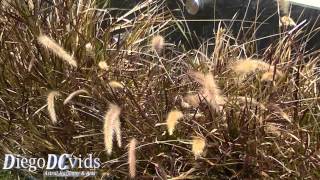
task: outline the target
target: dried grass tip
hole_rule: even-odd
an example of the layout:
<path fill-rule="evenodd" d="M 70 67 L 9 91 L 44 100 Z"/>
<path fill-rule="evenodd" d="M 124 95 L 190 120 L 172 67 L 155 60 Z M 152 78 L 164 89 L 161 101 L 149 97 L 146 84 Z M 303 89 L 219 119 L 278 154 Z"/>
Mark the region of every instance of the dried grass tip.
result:
<path fill-rule="evenodd" d="M 153 37 L 151 43 L 151 45 L 154 50 L 159 53 L 163 50 L 165 42 L 164 38 L 162 37 L 164 36 L 158 35 L 157 35 Z"/>
<path fill-rule="evenodd" d="M 111 88 L 116 89 L 123 89 L 124 87 L 122 84 L 122 83 L 115 81 L 111 81 L 108 83 Z"/>
<path fill-rule="evenodd" d="M 98 64 L 99 68 L 102 70 L 108 70 L 109 68 L 109 67 L 105 61 L 100 61 Z"/>
<path fill-rule="evenodd" d="M 137 140 L 133 138 L 130 142 L 129 144 L 128 155 L 129 172 L 130 177 L 133 178 L 136 176 L 136 150 Z"/>
<path fill-rule="evenodd" d="M 271 65 L 261 60 L 252 59 L 248 58 L 250 59 L 239 60 L 235 62 L 231 65 L 231 69 L 235 72 L 240 75 L 249 75 L 247 74 L 253 73 L 257 71 L 268 71 L 273 69 L 274 67 Z"/>
<path fill-rule="evenodd" d="M 67 52 L 57 43 L 52 39 L 45 35 L 40 35 L 38 38 L 39 43 L 43 46 L 47 48 L 51 51 L 57 56 L 64 60 L 70 65 L 74 67 L 77 67 L 77 63 L 75 59 Z"/>
<path fill-rule="evenodd" d="M 122 147 L 122 138 L 121 127 L 121 123 L 119 118 L 117 118 L 114 122 L 114 132 L 116 136 L 116 139 L 118 147 Z"/>
<path fill-rule="evenodd" d="M 297 25 L 296 23 L 291 17 L 287 16 L 284 16 L 280 18 L 280 27 L 284 26 L 285 27 L 293 27 Z"/>
<path fill-rule="evenodd" d="M 176 124 L 177 124 L 179 119 L 183 118 L 183 113 L 181 111 L 177 110 L 172 110 L 168 115 L 166 121 L 168 131 L 169 135 L 172 135 L 175 129 Z"/>
<path fill-rule="evenodd" d="M 206 144 L 206 142 L 204 138 L 200 137 L 193 137 L 192 144 L 192 151 L 197 159 L 199 157 L 203 154 Z"/>
<path fill-rule="evenodd" d="M 113 146 L 113 139 L 114 133 L 119 134 L 121 133 L 119 132 L 116 131 L 120 131 L 120 126 L 121 125 L 117 125 L 117 123 L 121 124 L 119 123 L 121 122 L 116 122 L 120 120 L 119 116 L 121 111 L 120 107 L 114 104 L 110 104 L 109 107 L 109 108 L 104 117 L 104 128 L 103 126 L 104 139 L 105 147 L 109 156 L 112 152 Z M 119 143 L 118 144 L 119 146 Z"/>
<path fill-rule="evenodd" d="M 60 93 L 56 91 L 52 91 L 48 94 L 47 101 L 47 107 L 49 114 L 50 117 L 52 122 L 55 124 L 57 121 L 57 119 L 55 110 L 54 106 L 55 108 L 55 102 L 54 104 L 55 97 L 60 95 Z"/>
<path fill-rule="evenodd" d="M 93 49 L 93 47 L 91 43 L 87 43 L 85 46 L 86 51 L 90 53 L 92 53 Z"/>
<path fill-rule="evenodd" d="M 201 101 L 200 96 L 197 94 L 189 94 L 185 96 L 181 99 L 181 103 L 182 107 L 187 108 L 189 108 L 194 107 L 192 108 L 198 107 Z"/>
<path fill-rule="evenodd" d="M 226 102 L 226 100 L 224 96 L 223 97 L 220 89 L 216 83 L 216 82 L 212 74 L 211 73 L 205 74 L 204 74 L 200 72 L 195 72 L 191 71 L 193 72 L 189 72 L 189 75 L 200 84 L 202 85 L 202 90 L 201 88 L 200 93 L 203 97 L 214 110 L 221 111 L 223 108 L 223 106 Z"/>
<path fill-rule="evenodd" d="M 64 101 L 64 105 L 68 103 L 76 96 L 80 94 L 89 94 L 89 92 L 83 89 L 82 89 L 75 91 L 70 94 L 69 95 Z"/>

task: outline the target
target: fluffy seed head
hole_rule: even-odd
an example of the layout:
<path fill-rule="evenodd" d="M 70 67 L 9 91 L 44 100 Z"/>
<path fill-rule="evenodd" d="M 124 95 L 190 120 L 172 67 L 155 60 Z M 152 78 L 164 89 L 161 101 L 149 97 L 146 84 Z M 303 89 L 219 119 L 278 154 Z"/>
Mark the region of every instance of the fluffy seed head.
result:
<path fill-rule="evenodd" d="M 89 94 L 88 91 L 84 90 L 85 89 L 82 89 L 75 91 L 68 96 L 64 101 L 64 105 L 70 102 L 71 99 L 73 99 L 73 97 L 77 96 L 75 95 L 84 94 Z"/>
<path fill-rule="evenodd" d="M 171 110 L 173 111 L 169 112 L 169 114 L 168 114 L 166 122 L 168 131 L 170 136 L 171 135 L 172 135 L 174 131 L 175 127 L 178 122 L 179 119 L 183 118 L 183 113 L 181 111 L 175 110 Z"/>
<path fill-rule="evenodd" d="M 268 71 L 264 73 L 261 78 L 261 81 L 273 81 L 274 74 L 273 71 Z"/>
<path fill-rule="evenodd" d="M 34 10 L 34 4 L 32 0 L 28 0 L 27 2 L 29 10 L 32 11 Z"/>
<path fill-rule="evenodd" d="M 110 83 L 109 81 L 109 85 L 111 88 L 118 89 L 123 89 L 124 87 L 122 84 L 122 83 L 115 81 L 111 81 Z"/>
<path fill-rule="evenodd" d="M 280 28 L 281 26 L 290 27 L 298 25 L 296 23 L 291 17 L 287 16 L 284 16 L 280 18 Z"/>
<path fill-rule="evenodd" d="M 50 117 L 53 123 L 55 124 L 57 121 L 56 113 L 54 107 L 54 101 L 55 97 L 60 95 L 59 92 L 55 91 L 51 91 L 48 95 L 47 100 L 47 107 L 49 114 Z"/>
<path fill-rule="evenodd" d="M 273 81 L 273 78 L 275 78 L 275 80 L 276 80 L 282 77 L 283 75 L 284 74 L 280 71 L 278 70 L 277 69 L 275 74 L 274 75 L 274 71 L 275 70 L 271 69 L 270 70 L 262 74 L 261 79 L 263 81 Z"/>
<path fill-rule="evenodd" d="M 100 61 L 98 64 L 99 68 L 103 70 L 108 70 L 109 68 L 109 67 L 105 61 Z"/>
<path fill-rule="evenodd" d="M 222 110 L 223 106 L 224 105 L 226 101 L 224 96 L 221 95 L 221 91 L 216 82 L 212 74 L 211 73 L 205 74 L 204 74 L 200 72 L 190 72 L 189 75 L 200 84 L 202 85 L 202 88 L 200 92 L 201 94 L 206 100 L 212 108 L 219 111 Z"/>
<path fill-rule="evenodd" d="M 92 52 L 93 51 L 93 47 L 91 43 L 87 43 L 85 46 L 86 51 L 88 52 Z"/>
<path fill-rule="evenodd" d="M 104 135 L 104 141 L 106 150 L 109 155 L 112 153 L 113 142 L 114 128 L 115 120 L 116 122 L 119 118 L 121 110 L 119 106 L 112 104 L 111 105 L 110 103 L 109 108 L 104 117 L 104 127 L 103 131 Z"/>
<path fill-rule="evenodd" d="M 116 120 L 115 118 L 114 125 L 114 131 L 115 133 L 118 146 L 119 147 L 123 146 L 122 145 L 121 126 L 120 120 L 118 117 Z"/>
<path fill-rule="evenodd" d="M 131 178 L 134 178 L 136 175 L 136 147 L 137 143 L 136 139 L 132 139 L 129 144 L 128 155 L 129 172 Z"/>
<path fill-rule="evenodd" d="M 206 144 L 205 140 L 201 137 L 194 137 L 192 141 L 192 151 L 194 154 L 196 158 L 200 157 L 203 152 L 205 148 Z"/>
<path fill-rule="evenodd" d="M 274 69 L 272 68 L 274 67 L 269 64 L 260 60 L 251 59 L 249 58 L 250 59 L 240 60 L 239 60 L 232 64 L 231 69 L 235 72 L 240 75 L 246 75 L 252 73 L 256 71 L 266 71 Z"/>
<path fill-rule="evenodd" d="M 185 96 L 182 99 L 182 106 L 185 108 L 194 107 L 198 107 L 200 103 L 201 99 L 200 101 L 200 98 L 198 94 L 189 94 Z"/>
<path fill-rule="evenodd" d="M 47 36 L 45 35 L 40 35 L 38 38 L 39 43 L 43 46 L 47 48 L 51 51 L 56 55 L 67 62 L 68 63 L 72 66 L 75 67 L 77 67 L 77 63 L 75 59 L 67 52 L 58 44 L 53 40 Z"/>
<path fill-rule="evenodd" d="M 165 42 L 163 37 L 159 35 L 157 35 L 153 37 L 152 40 L 151 44 L 153 49 L 159 53 L 161 52 L 164 47 L 164 44 Z"/>

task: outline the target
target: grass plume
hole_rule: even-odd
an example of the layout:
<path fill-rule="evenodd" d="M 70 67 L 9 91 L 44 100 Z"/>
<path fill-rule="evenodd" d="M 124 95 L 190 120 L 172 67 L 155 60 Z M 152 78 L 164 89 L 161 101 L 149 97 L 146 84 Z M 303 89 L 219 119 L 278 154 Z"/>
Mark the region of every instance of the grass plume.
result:
<path fill-rule="evenodd" d="M 170 111 L 167 117 L 166 122 L 169 135 L 172 135 L 175 129 L 176 124 L 177 124 L 179 119 L 183 118 L 183 113 L 181 111 L 177 110 L 174 110 Z"/>
<path fill-rule="evenodd" d="M 192 144 L 192 151 L 197 159 L 199 157 L 203 154 L 206 144 L 205 140 L 201 137 L 193 137 Z"/>
<path fill-rule="evenodd" d="M 275 74 L 273 70 L 269 70 L 269 71 L 263 73 L 261 77 L 261 80 L 264 81 L 271 81 L 276 80 L 282 77 L 283 75 L 283 73 L 282 72 L 277 70 Z"/>
<path fill-rule="evenodd" d="M 181 99 L 181 104 L 184 108 L 188 108 L 193 107 L 193 108 L 198 107 L 201 101 L 199 94 L 189 94 L 185 96 Z"/>
<path fill-rule="evenodd" d="M 105 147 L 106 149 L 108 154 L 111 155 L 113 147 L 113 140 L 115 123 L 119 118 L 121 110 L 120 107 L 114 104 L 110 104 L 109 107 L 109 108 L 104 117 L 104 128 L 103 126 L 104 140 Z"/>
<path fill-rule="evenodd" d="M 100 61 L 98 64 L 99 68 L 102 70 L 108 70 L 109 68 L 109 67 L 105 61 Z"/>
<path fill-rule="evenodd" d="M 131 178 L 134 178 L 136 175 L 136 150 L 137 140 L 134 138 L 130 140 L 128 151 L 128 158 L 129 170 L 129 174 Z"/>
<path fill-rule="evenodd" d="M 209 105 L 214 109 L 219 111 L 222 110 L 223 106 L 224 105 L 226 101 L 224 95 L 223 97 L 220 89 L 216 83 L 216 82 L 212 74 L 211 73 L 205 74 L 198 72 L 191 71 L 190 73 L 189 71 L 189 75 L 202 86 L 202 90 L 201 88 L 200 92 L 202 94 L 203 98 L 205 98 Z"/>
<path fill-rule="evenodd" d="M 163 50 L 165 41 L 163 37 L 164 36 L 158 35 L 157 35 L 153 37 L 151 43 L 152 48 L 158 53 L 159 53 Z"/>
<path fill-rule="evenodd" d="M 60 95 L 59 92 L 55 91 L 52 91 L 48 94 L 47 99 L 47 107 L 51 120 L 54 124 L 57 123 L 57 118 L 55 110 L 55 101 L 54 103 L 55 97 Z"/>
<path fill-rule="evenodd" d="M 298 25 L 296 23 L 291 17 L 287 16 L 284 16 L 280 18 L 280 27 L 283 26 L 288 27 L 292 27 Z"/>
<path fill-rule="evenodd" d="M 66 104 L 70 102 L 70 100 L 71 100 L 76 96 L 80 94 L 88 94 L 90 93 L 86 90 L 82 89 L 75 91 L 68 95 L 69 96 L 65 99 L 63 104 L 65 105 Z"/>
<path fill-rule="evenodd" d="M 123 89 L 124 88 L 123 84 L 117 81 L 111 81 L 108 83 L 111 88 L 116 89 Z"/>
<path fill-rule="evenodd" d="M 115 133 L 118 146 L 119 147 L 123 146 L 122 145 L 122 141 L 121 130 L 121 123 L 119 118 L 117 118 L 116 120 L 115 118 L 114 125 L 114 133 Z"/>
<path fill-rule="evenodd" d="M 45 35 L 40 35 L 38 38 L 39 43 L 43 46 L 47 48 L 51 51 L 56 55 L 67 62 L 70 65 L 74 67 L 77 67 L 77 63 L 75 59 L 66 51 L 57 43 L 52 39 Z"/>
<path fill-rule="evenodd" d="M 89 53 L 93 53 L 93 47 L 91 43 L 87 43 L 85 46 L 86 52 Z"/>
<path fill-rule="evenodd" d="M 264 72 L 275 69 L 273 68 L 275 67 L 261 60 L 248 58 L 249 59 L 242 59 L 235 62 L 231 65 L 231 69 L 235 72 L 240 75 L 247 75 L 251 73 L 253 73 L 257 71 L 262 71 Z"/>

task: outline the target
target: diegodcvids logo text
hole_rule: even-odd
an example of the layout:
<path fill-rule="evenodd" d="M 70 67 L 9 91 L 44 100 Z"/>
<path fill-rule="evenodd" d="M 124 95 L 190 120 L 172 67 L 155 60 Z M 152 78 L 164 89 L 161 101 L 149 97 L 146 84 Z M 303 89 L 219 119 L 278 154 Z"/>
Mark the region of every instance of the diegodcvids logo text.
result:
<path fill-rule="evenodd" d="M 17 155 L 9 154 L 5 154 L 3 169 L 9 170 L 14 168 L 19 169 L 26 169 L 29 171 L 33 172 L 39 170 L 37 169 L 50 170 L 61 170 L 84 169 L 96 169 L 100 168 L 101 164 L 100 159 L 98 158 L 93 158 L 93 154 L 88 154 L 88 156 L 86 157 L 81 157 L 81 155 L 77 157 L 71 154 L 60 154 L 62 155 L 54 154 L 48 154 L 48 155 L 47 159 L 43 158 L 28 158 Z"/>

